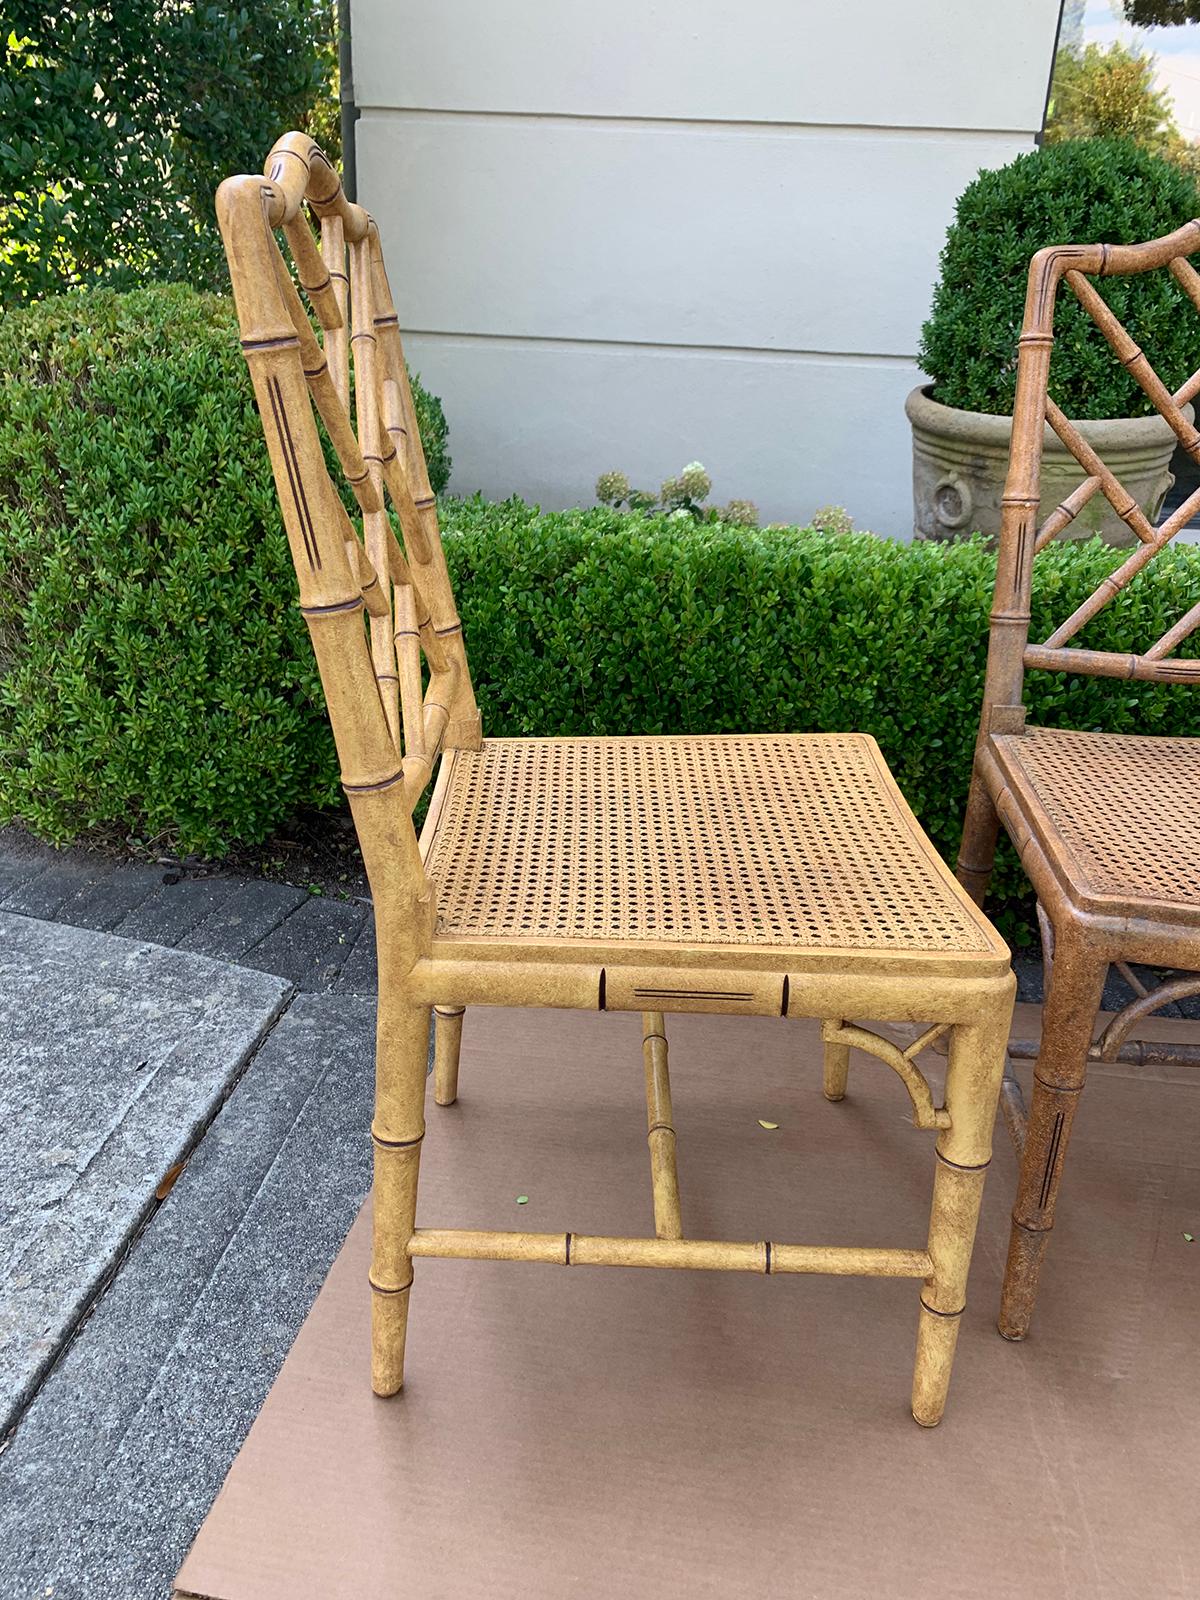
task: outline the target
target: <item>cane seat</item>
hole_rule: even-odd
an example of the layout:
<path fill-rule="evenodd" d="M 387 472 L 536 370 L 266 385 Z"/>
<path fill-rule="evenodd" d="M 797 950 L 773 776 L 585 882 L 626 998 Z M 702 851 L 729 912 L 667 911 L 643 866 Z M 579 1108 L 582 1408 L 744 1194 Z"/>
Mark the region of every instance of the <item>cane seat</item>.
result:
<path fill-rule="evenodd" d="M 988 922 L 956 883 L 905 803 L 873 738 L 858 734 L 485 740 L 480 751 L 447 751 L 422 842 L 439 909 L 435 937 L 459 940 L 592 941 L 830 949 L 1005 959 L 1004 947 Z"/>
<path fill-rule="evenodd" d="M 1200 791 L 1200 739 L 1166 738 L 1029 727 L 1022 735 L 993 736 L 991 745 L 1008 791 L 996 801 L 1020 844 L 1023 828 L 1041 840 L 1044 857 L 1063 889 L 1082 910 L 1125 918 L 1135 906 L 1139 914 L 1200 926 L 1200 822 L 1195 803 Z"/>

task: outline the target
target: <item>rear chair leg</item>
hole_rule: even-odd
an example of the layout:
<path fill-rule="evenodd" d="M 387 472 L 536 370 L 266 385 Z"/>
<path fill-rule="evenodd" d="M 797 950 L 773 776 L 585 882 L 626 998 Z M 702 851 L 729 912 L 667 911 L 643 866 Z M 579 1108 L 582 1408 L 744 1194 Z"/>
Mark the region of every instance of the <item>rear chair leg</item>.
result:
<path fill-rule="evenodd" d="M 957 879 L 977 903 L 983 906 L 993 867 L 999 831 L 999 818 L 990 794 L 979 772 L 977 759 L 970 785 L 962 838 L 956 868 Z"/>
<path fill-rule="evenodd" d="M 374 1148 L 373 1243 L 370 1282 L 372 1293 L 372 1387 L 381 1396 L 393 1395 L 402 1388 L 406 1329 L 413 1270 L 408 1250 L 414 1227 L 420 1152 L 424 1131 L 423 1107 L 427 1070 L 430 1007 L 397 1002 L 381 991 L 377 1035 L 375 1112 L 371 1130 Z"/>
<path fill-rule="evenodd" d="M 1003 1288 L 998 1329 L 1004 1338 L 1015 1341 L 1026 1338 L 1035 1305 L 1040 1271 L 1049 1240 L 1071 1128 L 1085 1082 L 1088 1054 L 1107 970 L 1107 962 L 1077 957 L 1059 938 L 1051 971 L 1049 989 L 1043 1010 L 1042 1039 L 1034 1074 L 1033 1096 L 1027 1119 Z"/>
<path fill-rule="evenodd" d="M 946 1106 L 952 1125 L 939 1133 L 928 1246 L 934 1272 L 923 1282 L 912 1395 L 913 1418 L 924 1427 L 935 1427 L 943 1416 L 966 1293 L 966 1285 L 991 1143 L 1010 1023 L 1015 979 L 989 1004 L 987 1018 L 974 1024 L 955 1026 L 951 1032 L 946 1084 Z"/>
<path fill-rule="evenodd" d="M 457 1098 L 459 1061 L 464 1012 L 465 1008 L 434 1006 L 435 1030 L 434 1097 L 439 1106 L 451 1106 Z"/>
<path fill-rule="evenodd" d="M 824 1047 L 823 1088 L 825 1098 L 832 1102 L 841 1101 L 845 1096 L 847 1085 L 850 1046 L 841 1043 L 825 1042 Z"/>

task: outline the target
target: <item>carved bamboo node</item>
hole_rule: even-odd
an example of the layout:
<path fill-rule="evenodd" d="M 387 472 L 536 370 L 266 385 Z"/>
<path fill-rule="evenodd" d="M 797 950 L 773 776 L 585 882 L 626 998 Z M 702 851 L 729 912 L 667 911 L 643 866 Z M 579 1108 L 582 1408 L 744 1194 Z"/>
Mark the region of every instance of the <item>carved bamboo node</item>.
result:
<path fill-rule="evenodd" d="M 870 1030 L 846 1022 L 827 1021 L 822 1024 L 821 1035 L 825 1043 L 855 1047 L 875 1056 L 889 1066 L 902 1079 L 914 1107 L 914 1125 L 920 1129 L 946 1130 L 952 1126 L 949 1111 L 934 1106 L 930 1086 L 913 1061 L 913 1057 L 947 1031 L 945 1025 L 932 1026 L 905 1050 Z"/>

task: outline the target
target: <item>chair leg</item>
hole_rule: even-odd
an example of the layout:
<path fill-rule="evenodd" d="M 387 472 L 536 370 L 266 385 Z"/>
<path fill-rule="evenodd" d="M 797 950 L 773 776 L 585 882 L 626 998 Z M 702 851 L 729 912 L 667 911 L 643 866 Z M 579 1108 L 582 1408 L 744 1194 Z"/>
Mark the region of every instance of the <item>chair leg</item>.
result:
<path fill-rule="evenodd" d="M 838 1043 L 826 1042 L 824 1046 L 823 1067 L 823 1092 L 826 1099 L 832 1102 L 842 1101 L 846 1092 L 848 1074 L 850 1046 Z"/>
<path fill-rule="evenodd" d="M 1057 942 L 1043 1014 L 1042 1039 L 1034 1075 L 1034 1087 L 1020 1167 L 998 1325 L 1001 1336 L 1014 1341 L 1026 1338 L 1036 1299 L 1039 1276 L 1049 1238 L 1072 1124 L 1085 1080 L 1088 1056 L 1108 963 L 1075 951 L 1061 938 Z"/>
<path fill-rule="evenodd" d="M 999 818 L 989 792 L 977 769 L 972 775 L 956 871 L 957 879 L 977 903 L 983 905 L 993 866 L 999 830 Z"/>
<path fill-rule="evenodd" d="M 413 1273 L 408 1248 L 414 1227 L 421 1142 L 424 1135 L 423 1108 L 427 1070 L 430 1007 L 392 1000 L 381 992 L 377 1036 L 375 1111 L 371 1130 L 374 1148 L 373 1243 L 370 1283 L 372 1292 L 372 1387 L 379 1396 L 393 1395 L 402 1387 L 407 1319 Z"/>
<path fill-rule="evenodd" d="M 921 1426 L 932 1427 L 942 1420 L 962 1314 L 965 1308 L 967 1280 L 991 1144 L 1011 1016 L 1014 979 L 989 1007 L 986 1019 L 951 1030 L 946 1085 L 946 1106 L 952 1125 L 939 1134 L 928 1246 L 934 1273 L 923 1282 L 912 1395 L 912 1414 Z"/>
<path fill-rule="evenodd" d="M 457 1098 L 459 1062 L 464 1011 L 465 1007 L 449 1007 L 435 1006 L 434 1099 L 439 1106 L 451 1106 Z"/>

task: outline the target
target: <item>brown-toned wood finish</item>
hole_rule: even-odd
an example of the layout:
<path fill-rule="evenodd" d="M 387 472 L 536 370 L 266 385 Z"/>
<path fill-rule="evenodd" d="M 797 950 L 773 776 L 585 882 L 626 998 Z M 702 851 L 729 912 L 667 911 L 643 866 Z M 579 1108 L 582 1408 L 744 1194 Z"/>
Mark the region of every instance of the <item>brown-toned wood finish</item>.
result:
<path fill-rule="evenodd" d="M 1154 527 L 1056 404 L 1050 393 L 1056 298 L 1064 282 L 1194 460 L 1200 462 L 1200 434 L 1181 408 L 1200 391 L 1200 371 L 1171 393 L 1090 280 L 1166 269 L 1200 310 L 1200 277 L 1187 258 L 1200 248 L 1200 219 L 1170 235 L 1140 246 L 1091 245 L 1045 248 L 1032 259 L 1019 350 L 1009 473 L 1006 481 L 983 706 L 958 870 L 961 883 L 983 905 L 1001 824 L 1014 841 L 1038 898 L 1046 960 L 1047 990 L 1040 1049 L 1014 1041 L 1013 1055 L 1036 1058 L 1032 1104 L 1026 1112 L 1019 1085 L 1006 1074 L 1001 1103 L 1021 1161 L 999 1322 L 1004 1337 L 1021 1340 L 1029 1329 L 1073 1123 L 1090 1059 L 1145 1059 L 1145 1050 L 1125 1044 L 1132 1022 L 1200 985 L 1188 980 L 1140 995 L 1095 1043 L 1095 1019 L 1110 962 L 1200 969 L 1200 852 L 1195 821 L 1200 800 L 1200 740 L 1076 734 L 1025 726 L 1024 680 L 1027 670 L 1059 671 L 1158 683 L 1200 683 L 1200 660 L 1175 660 L 1173 652 L 1200 624 L 1200 606 L 1193 607 L 1161 638 L 1134 654 L 1091 651 L 1077 641 L 1090 620 L 1138 575 L 1200 508 L 1200 491 Z M 1099 491 L 1135 533 L 1139 544 L 1116 571 L 1042 642 L 1030 642 L 1030 601 L 1034 558 Z M 1087 474 L 1083 483 L 1040 527 L 1036 526 L 1044 422 L 1050 425 Z M 1154 1060 L 1170 1054 L 1155 1045 Z"/>
<path fill-rule="evenodd" d="M 944 1407 L 995 1115 L 1014 989 L 1006 947 L 924 837 L 871 740 L 861 735 L 483 740 L 404 366 L 403 350 L 374 221 L 344 197 L 336 172 L 309 138 L 290 133 L 273 148 L 263 176 L 229 178 L 216 196 L 241 329 L 342 770 L 374 898 L 379 974 L 374 1142 L 373 1387 L 383 1396 L 400 1390 L 414 1260 L 423 1256 L 743 1271 L 907 1276 L 922 1279 L 912 1407 L 921 1425 L 936 1425 Z M 850 1048 L 861 1047 L 894 1069 L 937 1150 L 928 1240 L 915 1248 L 689 1240 L 681 1218 L 665 1016 L 691 1010 L 825 1019 L 832 1071 L 825 1086 L 844 1095 Z M 436 1013 L 435 1100 L 455 1101 L 463 1009 L 477 1004 L 572 1007 L 641 1013 L 654 1238 L 416 1228 L 430 1014 Z M 936 1106 L 917 1059 L 923 1044 L 945 1031 L 950 1039 L 944 1103 Z M 919 1043 L 904 1051 L 848 1018 L 918 1023 Z M 361 537 L 327 468 L 315 410 L 362 517 Z M 419 842 L 411 813 L 437 767 L 437 781 Z M 323 331 L 314 334 L 293 271 Z M 319 249 L 304 208 L 320 222 Z"/>

